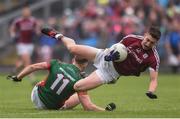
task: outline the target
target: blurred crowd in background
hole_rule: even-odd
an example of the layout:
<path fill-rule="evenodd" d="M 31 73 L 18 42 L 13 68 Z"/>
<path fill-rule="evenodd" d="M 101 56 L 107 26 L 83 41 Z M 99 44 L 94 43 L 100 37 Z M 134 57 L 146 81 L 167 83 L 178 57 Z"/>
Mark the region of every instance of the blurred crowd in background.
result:
<path fill-rule="evenodd" d="M 157 47 L 159 55 L 161 60 L 161 64 L 170 66 L 175 74 L 180 66 L 180 23 L 179 25 L 180 17 L 180 0 L 86 0 L 83 5 L 79 5 L 76 3 L 76 7 L 72 8 L 66 8 L 61 11 L 60 15 L 56 16 L 52 15 L 46 20 L 43 19 L 36 16 L 35 17 L 39 28 L 46 25 L 50 26 L 54 28 L 59 31 L 66 36 L 75 39 L 76 42 L 80 44 L 84 44 L 100 48 L 104 48 L 109 47 L 113 44 L 118 42 L 125 36 L 131 34 L 143 35 L 146 31 L 149 26 L 154 25 L 159 26 L 162 34 L 161 38 Z M 37 33 L 34 41 L 35 49 L 33 55 L 34 62 L 44 61 L 48 61 L 52 58 L 57 58 L 66 61 L 70 62 L 70 56 L 68 52 L 62 45 L 60 41 L 59 42 L 44 35 L 40 33 Z M 71 2 L 73 4 L 76 2 Z"/>

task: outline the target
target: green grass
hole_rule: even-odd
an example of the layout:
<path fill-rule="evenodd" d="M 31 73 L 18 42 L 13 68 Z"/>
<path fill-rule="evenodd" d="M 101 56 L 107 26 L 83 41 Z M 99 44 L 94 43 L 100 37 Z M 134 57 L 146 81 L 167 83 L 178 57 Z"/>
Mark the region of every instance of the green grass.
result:
<path fill-rule="evenodd" d="M 24 80 L 20 83 L 16 83 L 6 80 L 5 79 L 5 75 L 0 75 L 0 118 L 4 117 L 8 118 L 13 117 L 30 117 L 59 118 L 71 118 L 69 117 L 78 118 L 122 118 L 126 118 L 126 117 L 130 118 L 134 117 L 139 118 L 152 118 L 154 117 L 159 118 L 163 117 L 167 118 L 168 117 L 172 118 L 173 117 L 180 118 L 180 75 L 164 74 L 159 74 L 159 84 L 156 93 L 158 96 L 158 100 L 151 100 L 146 97 L 145 93 L 147 90 L 149 82 L 149 77 L 145 74 L 138 78 L 136 77 L 121 77 L 117 83 L 112 85 L 105 85 L 89 92 L 93 102 L 98 105 L 104 107 L 107 103 L 114 102 L 118 108 L 112 112 L 91 112 L 83 111 L 82 107 L 78 106 L 72 110 L 62 111 L 39 110 L 35 109 L 32 103 L 31 104 L 30 96 L 32 88 L 33 88 L 30 83 L 27 79 Z M 37 79 L 40 80 L 43 76 L 38 74 Z"/>

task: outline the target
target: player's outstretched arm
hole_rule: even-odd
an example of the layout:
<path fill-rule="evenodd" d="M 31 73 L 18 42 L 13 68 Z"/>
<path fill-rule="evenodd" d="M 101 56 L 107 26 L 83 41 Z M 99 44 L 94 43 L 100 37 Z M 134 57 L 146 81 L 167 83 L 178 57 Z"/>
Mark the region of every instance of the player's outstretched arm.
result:
<path fill-rule="evenodd" d="M 157 79 L 158 77 L 158 72 L 151 70 L 150 71 L 150 82 L 148 92 L 145 94 L 151 99 L 157 99 L 157 95 L 154 94 L 155 91 L 157 87 L 158 83 Z"/>
<path fill-rule="evenodd" d="M 71 109 L 75 107 L 79 104 L 80 104 L 80 103 L 77 93 L 76 93 L 72 95 L 69 99 L 65 101 L 65 103 L 61 109 Z"/>
<path fill-rule="evenodd" d="M 91 102 L 89 95 L 88 96 L 87 92 L 78 92 L 78 96 L 81 103 L 84 109 L 84 110 L 89 111 L 105 111 L 105 109 L 97 106 Z"/>
<path fill-rule="evenodd" d="M 23 78 L 29 74 L 35 71 L 40 70 L 48 69 L 48 65 L 47 62 L 41 62 L 43 63 L 38 63 L 30 65 L 24 68 L 17 76 L 12 76 L 10 75 L 6 78 L 17 82 L 22 80 L 22 78 Z"/>
<path fill-rule="evenodd" d="M 78 92 L 78 96 L 81 103 L 84 109 L 84 110 L 89 111 L 113 111 L 116 107 L 114 103 L 112 103 L 108 104 L 105 108 L 100 107 L 91 102 L 91 100 L 88 94 L 86 93 L 88 92 Z"/>

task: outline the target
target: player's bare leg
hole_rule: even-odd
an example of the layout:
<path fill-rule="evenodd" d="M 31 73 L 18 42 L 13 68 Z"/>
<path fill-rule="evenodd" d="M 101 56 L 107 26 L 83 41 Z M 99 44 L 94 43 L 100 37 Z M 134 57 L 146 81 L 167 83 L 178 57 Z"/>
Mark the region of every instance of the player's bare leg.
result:
<path fill-rule="evenodd" d="M 72 54 L 82 57 L 89 60 L 90 61 L 94 61 L 95 56 L 96 58 L 96 54 L 98 51 L 98 49 L 93 47 L 80 45 L 77 45 L 73 39 L 66 37 L 59 33 L 55 30 L 51 28 L 44 28 L 40 31 L 43 33 L 53 38 L 56 38 L 57 40 L 61 40 L 63 43 Z"/>
<path fill-rule="evenodd" d="M 93 89 L 102 85 L 103 83 L 103 82 L 100 78 L 96 73 L 95 71 L 92 73 L 87 77 L 83 79 L 78 81 L 78 82 L 75 83 L 74 88 L 76 91 L 86 91 L 92 89 Z"/>
<path fill-rule="evenodd" d="M 97 53 L 99 49 L 89 46 L 81 45 L 77 45 L 73 39 L 69 38 L 64 36 L 64 37 L 61 38 L 61 40 L 63 43 L 72 54 L 82 57 L 89 60 L 90 61 L 94 61 L 95 57 L 96 57 L 96 53 Z"/>

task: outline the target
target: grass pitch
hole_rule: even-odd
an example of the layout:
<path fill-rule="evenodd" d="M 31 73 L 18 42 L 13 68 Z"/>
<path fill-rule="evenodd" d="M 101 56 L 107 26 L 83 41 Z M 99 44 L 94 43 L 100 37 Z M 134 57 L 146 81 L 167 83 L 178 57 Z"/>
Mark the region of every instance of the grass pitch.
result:
<path fill-rule="evenodd" d="M 15 83 L 6 79 L 6 75 L 1 74 L 0 77 L 0 118 L 5 118 L 15 117 L 19 118 L 22 117 L 26 118 L 30 117 L 53 118 L 127 118 L 125 117 L 132 118 L 134 117 L 139 118 L 158 118 L 165 117 L 174 118 L 172 117 L 180 118 L 180 75 L 164 74 L 159 74 L 159 84 L 156 93 L 158 96 L 158 100 L 153 100 L 149 99 L 145 96 L 145 92 L 147 91 L 149 83 L 149 76 L 145 74 L 140 77 L 121 77 L 116 84 L 106 85 L 100 87 L 96 89 L 89 92 L 93 102 L 101 107 L 105 107 L 107 103 L 114 102 L 118 108 L 112 112 L 91 112 L 83 111 L 82 107 L 78 106 L 72 110 L 62 111 L 43 110 L 39 110 L 35 109 L 30 99 L 31 91 L 33 87 L 26 77 L 21 83 Z M 43 78 L 42 74 L 35 77 L 39 80 Z"/>

